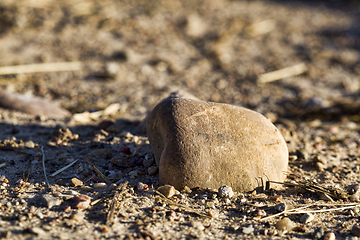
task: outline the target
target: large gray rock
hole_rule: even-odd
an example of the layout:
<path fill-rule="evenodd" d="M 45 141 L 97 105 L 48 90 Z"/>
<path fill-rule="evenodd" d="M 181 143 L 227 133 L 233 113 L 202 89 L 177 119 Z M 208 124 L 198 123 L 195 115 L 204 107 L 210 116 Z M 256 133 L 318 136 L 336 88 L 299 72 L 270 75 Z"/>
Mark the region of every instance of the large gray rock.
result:
<path fill-rule="evenodd" d="M 191 187 L 216 188 L 225 185 L 231 186 L 236 191 L 249 191 L 261 185 L 261 180 L 283 181 L 286 177 L 286 173 L 288 166 L 288 152 L 285 141 L 276 127 L 262 115 L 256 112 L 240 107 L 191 99 L 174 97 L 167 98 L 158 104 L 149 115 L 147 122 L 147 134 L 155 157 L 156 163 L 159 168 L 160 183 L 173 185 L 177 189 L 181 189 L 185 186 Z"/>

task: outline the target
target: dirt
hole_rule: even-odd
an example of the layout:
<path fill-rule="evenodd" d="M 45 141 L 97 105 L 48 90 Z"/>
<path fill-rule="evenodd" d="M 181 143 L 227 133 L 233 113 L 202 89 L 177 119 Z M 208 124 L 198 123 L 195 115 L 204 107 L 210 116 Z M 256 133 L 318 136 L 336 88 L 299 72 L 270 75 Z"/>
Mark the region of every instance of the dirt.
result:
<path fill-rule="evenodd" d="M 358 225 L 359 211 L 357 204 L 359 200 L 359 116 L 360 30 L 358 25 L 360 5 L 357 1 L 170 1 L 127 1 L 53 0 L 31 1 L 1 0 L 0 5 L 0 66 L 5 66 L 62 62 L 82 62 L 82 70 L 8 74 L 0 76 L 0 85 L 7 91 L 51 100 L 72 113 L 72 118 L 61 120 L 29 115 L 7 109 L 0 109 L 0 239 L 193 239 L 254 239 L 314 239 L 356 239 L 360 234 Z M 276 191 L 265 187 L 249 193 L 236 193 L 230 198 L 219 197 L 217 189 L 181 189 L 168 199 L 158 194 L 155 190 L 159 187 L 157 171 L 146 135 L 139 125 L 148 112 L 164 97 L 179 89 L 185 91 L 203 100 L 233 104 L 255 110 L 270 118 L 286 138 L 290 154 L 287 185 Z M 303 62 L 308 67 L 304 73 L 267 83 L 258 83 L 257 79 L 262 74 L 295 65 Z M 301 211 L 312 211 L 314 219 L 305 223 Z M 259 34 L 259 25 L 252 25 L 265 21 L 266 27 Z M 278 223 L 285 216 L 291 219 Z"/>

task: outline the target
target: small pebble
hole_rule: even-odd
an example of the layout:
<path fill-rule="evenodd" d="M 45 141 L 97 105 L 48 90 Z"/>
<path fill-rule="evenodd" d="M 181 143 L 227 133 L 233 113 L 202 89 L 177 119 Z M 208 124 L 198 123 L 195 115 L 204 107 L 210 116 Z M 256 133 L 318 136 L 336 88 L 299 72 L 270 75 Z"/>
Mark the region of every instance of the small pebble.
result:
<path fill-rule="evenodd" d="M 335 234 L 332 232 L 327 233 L 325 234 L 323 239 L 326 240 L 335 240 L 336 238 Z"/>
<path fill-rule="evenodd" d="M 75 213 L 70 216 L 70 219 L 77 221 L 77 222 L 81 222 L 85 217 L 85 213 L 81 211 L 79 211 Z"/>
<path fill-rule="evenodd" d="M 164 195 L 165 197 L 169 198 L 175 195 L 176 194 L 176 190 L 173 186 L 169 185 L 165 185 L 160 187 L 156 190 L 158 191 Z"/>
<path fill-rule="evenodd" d="M 360 237 L 360 226 L 357 224 L 353 225 L 353 226 L 351 230 L 351 233 L 355 236 Z"/>
<path fill-rule="evenodd" d="M 83 186 L 84 185 L 82 181 L 80 179 L 76 178 L 72 178 L 71 181 L 73 187 Z"/>
<path fill-rule="evenodd" d="M 321 239 L 324 235 L 324 229 L 322 228 L 318 228 L 318 229 L 314 231 L 313 238 L 314 239 Z"/>
<path fill-rule="evenodd" d="M 130 178 L 134 179 L 135 178 L 138 176 L 138 171 L 136 170 L 134 170 L 130 172 L 129 173 Z"/>
<path fill-rule="evenodd" d="M 92 186 L 96 189 L 98 189 L 102 190 L 107 188 L 107 184 L 103 182 L 99 183 L 96 183 Z"/>
<path fill-rule="evenodd" d="M 30 140 L 25 142 L 25 147 L 30 149 L 35 148 L 35 143 L 32 141 Z"/>
<path fill-rule="evenodd" d="M 201 231 L 203 231 L 205 228 L 202 223 L 201 223 L 197 221 L 192 221 L 194 222 L 191 222 L 192 227 Z"/>
<path fill-rule="evenodd" d="M 282 195 L 279 195 L 275 196 L 271 196 L 270 199 L 271 200 L 275 202 L 282 202 L 283 198 Z"/>
<path fill-rule="evenodd" d="M 189 187 L 185 186 L 183 189 L 183 193 L 184 192 L 188 194 L 191 194 L 192 192 L 192 191 Z"/>
<path fill-rule="evenodd" d="M 74 196 L 81 194 L 78 192 L 73 190 L 69 190 L 64 193 L 66 194 L 71 195 L 75 195 Z"/>
<path fill-rule="evenodd" d="M 72 208 L 83 209 L 87 209 L 89 207 L 91 200 L 91 198 L 89 196 L 85 195 L 79 195 L 75 197 L 74 197 L 69 200 L 70 201 L 70 205 Z"/>
<path fill-rule="evenodd" d="M 122 154 L 123 153 L 127 155 L 131 155 L 132 153 L 130 148 L 126 146 L 121 146 L 120 148 L 119 146 L 119 150 Z"/>
<path fill-rule="evenodd" d="M 247 227 L 244 227 L 242 230 L 242 232 L 245 234 L 251 234 L 254 230 L 253 226 L 251 225 Z"/>
<path fill-rule="evenodd" d="M 151 166 L 147 169 L 149 174 L 150 175 L 154 175 L 158 173 L 158 168 L 155 166 Z"/>
<path fill-rule="evenodd" d="M 360 198 L 358 194 L 354 194 L 350 196 L 349 199 L 350 201 L 355 202 L 360 202 Z"/>
<path fill-rule="evenodd" d="M 214 210 L 210 210 L 209 209 L 208 214 L 211 218 L 216 219 L 218 216 L 218 212 Z"/>
<path fill-rule="evenodd" d="M 225 198 L 230 198 L 234 196 L 234 193 L 231 187 L 227 186 L 223 186 L 219 188 L 218 191 L 220 197 Z"/>
<path fill-rule="evenodd" d="M 146 154 L 145 156 L 145 160 L 144 158 L 143 163 L 144 167 L 149 167 L 153 165 L 154 163 L 154 158 L 151 153 L 151 156 L 150 154 Z"/>
<path fill-rule="evenodd" d="M 237 231 L 240 227 L 240 226 L 236 224 L 232 224 L 234 225 L 229 226 L 229 229 L 232 231 Z"/>
<path fill-rule="evenodd" d="M 294 227 L 295 229 L 295 223 L 290 220 L 289 218 L 285 217 L 279 221 L 275 224 L 275 227 L 279 230 L 285 231 L 285 230 L 289 231 L 293 229 Z"/>
<path fill-rule="evenodd" d="M 42 236 L 46 234 L 44 230 L 42 228 L 38 227 L 32 227 L 28 229 L 29 232 L 39 236 Z"/>
<path fill-rule="evenodd" d="M 348 188 L 350 192 L 352 192 L 354 194 L 358 192 L 359 192 L 360 188 L 360 184 L 354 184 L 352 185 Z"/>
<path fill-rule="evenodd" d="M 344 239 L 347 240 L 359 240 L 359 238 L 355 236 L 348 236 Z"/>
<path fill-rule="evenodd" d="M 44 194 L 40 196 L 40 200 L 43 206 L 45 206 L 49 208 L 49 209 L 53 207 L 53 206 L 57 206 L 61 204 L 62 201 L 60 199 L 49 194 Z"/>
<path fill-rule="evenodd" d="M 137 188 L 138 191 L 144 191 L 148 190 L 148 185 L 141 182 L 139 182 Z"/>
<path fill-rule="evenodd" d="M 300 222 L 304 223 L 308 223 L 314 220 L 314 218 L 315 218 L 313 214 L 309 213 L 305 213 L 300 219 Z"/>
<path fill-rule="evenodd" d="M 281 204 L 277 204 L 274 208 L 276 211 L 281 212 L 285 211 L 287 209 L 287 205 L 284 203 L 279 203 Z"/>

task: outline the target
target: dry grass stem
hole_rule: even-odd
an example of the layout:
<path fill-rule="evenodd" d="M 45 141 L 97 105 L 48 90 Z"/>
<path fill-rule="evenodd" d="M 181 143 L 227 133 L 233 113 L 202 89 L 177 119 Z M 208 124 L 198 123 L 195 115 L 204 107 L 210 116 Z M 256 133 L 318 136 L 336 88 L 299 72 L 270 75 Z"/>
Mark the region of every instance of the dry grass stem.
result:
<path fill-rule="evenodd" d="M 0 75 L 20 74 L 25 73 L 47 72 L 71 71 L 78 71 L 82 69 L 82 63 L 80 62 L 59 62 L 57 63 L 44 63 L 34 64 L 24 65 L 8 66 L 0 67 Z"/>
<path fill-rule="evenodd" d="M 259 82 L 257 83 L 265 83 L 274 81 L 289 77 L 299 75 L 307 71 L 307 66 L 303 63 L 301 63 L 296 65 L 278 70 L 260 75 L 257 81 Z"/>
<path fill-rule="evenodd" d="M 88 159 L 89 158 L 85 158 L 85 159 L 87 162 L 95 171 L 104 182 L 108 185 L 110 185 L 110 183 L 105 175 L 99 170 L 95 167 L 96 166 L 92 164 Z"/>
<path fill-rule="evenodd" d="M 346 199 L 351 195 L 349 195 L 344 191 L 340 189 L 334 188 L 330 188 L 322 186 L 319 184 L 315 182 L 308 180 L 304 180 L 304 181 L 293 183 L 287 182 L 283 182 L 269 181 L 267 182 L 272 183 L 281 184 L 288 187 L 299 187 L 312 192 L 325 194 L 333 198 L 338 199 Z"/>
<path fill-rule="evenodd" d="M 345 204 L 339 203 L 341 204 L 335 204 L 337 203 L 332 204 L 314 203 L 316 204 L 311 204 L 297 208 L 286 210 L 276 214 L 259 219 L 260 220 L 262 221 L 265 220 L 278 216 L 285 214 L 297 214 L 314 213 L 327 212 L 344 210 L 353 208 L 358 207 L 360 207 L 360 204 L 352 204 L 354 203 L 349 204 Z M 315 206 L 334 206 L 336 205 L 340 205 L 345 207 L 342 207 L 333 208 L 325 209 L 315 210 L 299 211 L 299 210 L 310 207 Z"/>
<path fill-rule="evenodd" d="M 45 163 L 45 154 L 43 149 L 43 145 L 41 148 L 42 154 L 42 162 L 44 174 L 45 180 L 48 187 L 50 186 L 47 178 Z"/>
<path fill-rule="evenodd" d="M 67 169 L 76 163 L 78 160 L 76 160 L 74 161 L 60 169 L 50 175 L 52 177 L 56 176 L 58 174 Z"/>
<path fill-rule="evenodd" d="M 250 37 L 254 37 L 268 33 L 275 29 L 276 25 L 276 21 L 272 19 L 268 19 L 257 23 L 255 23 L 245 29 L 245 31 Z"/>

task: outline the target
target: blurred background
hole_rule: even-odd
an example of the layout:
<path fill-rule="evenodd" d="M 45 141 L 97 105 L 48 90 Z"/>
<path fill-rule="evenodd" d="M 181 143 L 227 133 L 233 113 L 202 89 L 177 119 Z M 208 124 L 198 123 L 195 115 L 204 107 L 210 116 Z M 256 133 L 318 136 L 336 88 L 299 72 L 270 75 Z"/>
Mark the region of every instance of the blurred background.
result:
<path fill-rule="evenodd" d="M 329 119 L 340 119 L 346 115 L 357 122 L 360 107 L 359 94 L 360 85 L 359 81 L 360 65 L 359 57 L 360 41 L 359 15 L 360 5 L 358 1 L 244 1 L 214 0 L 209 1 L 175 0 L 141 0 L 133 1 L 101 0 L 0 0 L 0 67 L 18 65 L 66 62 L 81 62 L 81 68 L 74 71 L 40 71 L 33 73 L 9 73 L 0 75 L 0 84 L 2 88 L 29 96 L 39 96 L 56 102 L 73 113 L 102 110 L 112 103 L 120 103 L 118 117 L 125 118 L 130 116 L 141 119 L 159 100 L 175 90 L 182 89 L 203 100 L 227 103 L 244 106 L 276 118 L 281 117 L 299 119 L 319 117 Z M 262 84 L 260 80 L 264 73 L 301 65 L 301 70 L 287 69 L 288 75 L 273 78 Z"/>

